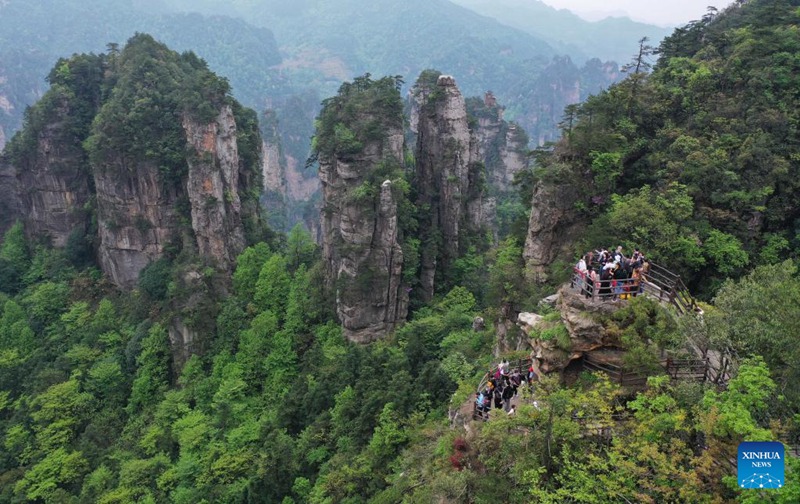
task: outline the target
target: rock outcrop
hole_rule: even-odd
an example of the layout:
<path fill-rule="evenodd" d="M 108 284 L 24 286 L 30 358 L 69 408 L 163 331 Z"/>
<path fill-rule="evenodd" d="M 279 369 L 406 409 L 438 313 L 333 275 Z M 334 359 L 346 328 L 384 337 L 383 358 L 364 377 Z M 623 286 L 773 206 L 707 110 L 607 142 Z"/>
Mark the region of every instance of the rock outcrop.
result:
<path fill-rule="evenodd" d="M 523 332 L 529 336 L 529 343 L 532 350 L 531 355 L 539 360 L 541 371 L 546 373 L 564 370 L 569 363 L 590 353 L 616 351 L 622 346 L 616 334 L 608 331 L 602 320 L 617 310 L 619 306 L 612 303 L 604 303 L 586 299 L 578 292 L 566 286 L 559 290 L 556 308 L 561 317 L 557 321 L 549 322 L 541 316 L 530 313 L 520 313 L 517 324 Z M 564 338 L 552 337 L 560 330 L 565 331 Z"/>
<path fill-rule="evenodd" d="M 539 182 L 534 189 L 531 212 L 526 240 L 523 251 L 523 256 L 526 263 L 526 276 L 530 281 L 543 282 L 547 280 L 550 267 L 558 258 L 571 259 L 574 252 L 572 248 L 576 242 L 581 228 L 581 222 L 575 204 L 580 198 L 579 189 L 570 183 Z"/>
<path fill-rule="evenodd" d="M 176 54 L 146 35 L 136 35 L 119 55 L 113 72 L 104 56 L 80 55 L 59 62 L 59 71 L 52 74 L 53 87 L 35 107 L 30 124 L 10 142 L 8 159 L 14 168 L 2 168 L 2 189 L 8 193 L 12 171 L 19 204 L 8 198 L 10 208 L 17 207 L 29 236 L 48 237 L 54 246 L 65 246 L 73 231 L 87 232 L 92 212 L 96 212 L 98 264 L 114 283 L 126 289 L 136 286 L 141 270 L 164 255 L 170 246 L 172 254 L 187 247 L 196 252 L 202 263 L 222 271 L 231 270 L 236 257 L 245 245 L 245 217 L 258 219 L 257 199 L 251 187 L 261 184 L 258 172 L 260 139 L 255 118 L 226 96 L 226 84 L 213 75 L 194 55 Z M 154 78 L 150 86 L 139 85 L 142 68 L 148 65 L 171 72 L 169 79 Z M 240 136 L 237 120 L 242 119 L 245 132 Z M 113 92 L 102 91 L 103 86 L 113 86 Z M 242 157 L 240 141 L 246 151 Z"/>
<path fill-rule="evenodd" d="M 285 159 L 282 153 L 276 113 L 272 110 L 266 110 L 260 121 L 262 136 L 262 160 L 261 169 L 263 184 L 263 193 L 262 202 L 266 211 L 266 218 L 272 228 L 279 229 L 287 228 L 287 180 L 285 166 Z"/>
<path fill-rule="evenodd" d="M 8 160 L 0 155 L 0 241 L 5 233 L 14 223 L 20 216 L 20 207 L 18 183 L 16 177 L 16 171 Z"/>
<path fill-rule="evenodd" d="M 473 117 L 476 123 L 473 127 L 473 131 L 478 147 L 478 155 L 485 165 L 487 176 L 487 182 L 496 193 L 505 193 L 512 190 L 511 184 L 515 174 L 527 168 L 528 137 L 523 128 L 513 123 L 503 120 L 504 108 L 498 104 L 496 99 L 491 92 L 487 92 L 482 100 L 475 98 L 470 98 L 467 102 L 468 113 Z"/>
<path fill-rule="evenodd" d="M 195 155 L 188 157 L 189 170 L 187 185 L 187 192 L 191 206 L 192 228 L 196 237 L 198 250 L 201 255 L 214 261 L 223 271 L 232 269 L 236 256 L 244 249 L 245 241 L 242 219 L 242 203 L 239 192 L 241 184 L 239 176 L 240 164 L 237 141 L 237 126 L 231 107 L 225 105 L 214 121 L 208 124 L 199 124 L 188 117 L 184 117 L 183 126 L 186 133 L 188 145 L 195 150 Z"/>
<path fill-rule="evenodd" d="M 85 153 L 81 146 L 81 138 L 76 137 L 73 116 L 82 104 L 65 94 L 53 93 L 53 102 L 47 122 L 34 122 L 29 127 L 30 131 L 18 143 L 28 143 L 26 156 L 21 154 L 22 147 L 13 146 L 14 155 L 9 157 L 13 159 L 17 182 L 20 215 L 23 219 L 26 233 L 30 238 L 43 239 L 58 247 L 65 246 L 70 235 L 76 230 L 83 233 L 88 225 L 91 175 Z"/>
<path fill-rule="evenodd" d="M 111 169 L 98 170 L 95 175 L 98 213 L 100 246 L 98 252 L 98 260 L 101 268 L 115 284 L 129 289 L 136 285 L 140 271 L 150 263 L 161 257 L 166 246 L 171 243 L 181 244 L 176 206 L 180 194 L 174 187 L 166 187 L 161 182 L 157 166 L 151 163 L 141 162 L 134 165 L 131 170 Z"/>
<path fill-rule="evenodd" d="M 465 101 L 452 76 L 440 75 L 433 81 L 434 74 L 423 73 L 412 92 L 417 139 L 415 154 L 416 160 L 416 183 L 418 194 L 417 206 L 423 209 L 424 218 L 420 224 L 422 242 L 420 282 L 423 300 L 430 300 L 434 292 L 434 280 L 438 270 L 446 270 L 459 255 L 459 246 L 467 231 L 477 232 L 486 218 L 483 197 L 484 166 L 480 161 L 478 143 L 470 131 Z"/>
<path fill-rule="evenodd" d="M 393 89 L 394 81 L 383 79 L 379 81 L 362 81 L 356 89 L 343 87 L 335 102 L 329 102 L 320 115 L 323 124 L 317 133 L 319 176 L 322 184 L 323 208 L 321 219 L 323 253 L 330 287 L 336 291 L 336 310 L 346 337 L 353 342 L 367 343 L 381 338 L 407 317 L 408 295 L 401 281 L 404 260 L 398 221 L 398 188 L 382 174 L 401 167 L 404 159 L 403 121 L 399 93 Z M 339 112 L 347 107 L 361 111 L 353 116 L 340 116 Z M 382 94 L 393 103 L 377 99 Z M 364 125 L 370 125 L 371 133 L 364 130 Z"/>
<path fill-rule="evenodd" d="M 167 184 L 162 180 L 158 167 L 146 161 L 137 163 L 130 169 L 122 169 L 121 162 L 95 169 L 100 241 L 99 254 L 100 265 L 116 284 L 128 288 L 135 286 L 140 271 L 150 263 L 162 256 L 167 245 L 190 245 L 196 248 L 199 254 L 222 269 L 230 269 L 236 256 L 244 248 L 245 242 L 241 216 L 241 200 L 239 194 L 239 159 L 236 138 L 236 124 L 230 107 L 224 106 L 215 120 L 207 124 L 200 124 L 186 116 L 182 122 L 188 147 L 195 152 L 187 157 L 188 173 L 178 186 Z M 182 220 L 187 216 L 179 212 L 180 201 L 188 201 L 191 226 L 187 228 Z"/>

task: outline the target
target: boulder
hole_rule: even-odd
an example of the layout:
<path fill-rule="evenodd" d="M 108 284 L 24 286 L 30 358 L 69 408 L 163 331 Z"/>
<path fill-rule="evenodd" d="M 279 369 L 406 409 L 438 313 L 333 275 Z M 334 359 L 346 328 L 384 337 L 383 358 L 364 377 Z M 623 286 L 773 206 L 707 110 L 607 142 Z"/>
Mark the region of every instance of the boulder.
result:
<path fill-rule="evenodd" d="M 530 338 L 530 345 L 533 349 L 531 356 L 539 361 L 542 372 L 547 373 L 563 370 L 572 360 L 580 358 L 586 353 L 601 350 L 615 351 L 621 346 L 617 337 L 609 333 L 601 320 L 618 309 L 619 305 L 588 300 L 578 292 L 564 285 L 555 296 L 557 299 L 555 305 L 560 314 L 560 320 L 553 322 L 545 322 L 541 316 L 531 313 L 521 313 L 518 319 L 518 325 Z M 569 334 L 569 345 L 565 346 L 562 341 L 554 339 L 543 339 L 539 337 L 540 331 L 555 327 L 559 324 L 563 324 Z"/>

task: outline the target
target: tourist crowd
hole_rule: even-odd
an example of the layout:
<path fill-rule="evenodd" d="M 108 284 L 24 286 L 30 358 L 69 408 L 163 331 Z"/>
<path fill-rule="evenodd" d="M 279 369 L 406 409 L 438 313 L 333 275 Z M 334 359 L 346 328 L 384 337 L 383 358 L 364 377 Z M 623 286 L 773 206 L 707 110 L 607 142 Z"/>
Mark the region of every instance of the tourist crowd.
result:
<path fill-rule="evenodd" d="M 515 407 L 512 403 L 513 399 L 517 396 L 521 387 L 532 384 L 538 377 L 533 364 L 531 364 L 526 372 L 522 369 L 516 368 L 512 370 L 509 362 L 505 360 L 500 362 L 495 370 L 488 373 L 488 379 L 484 388 L 476 393 L 475 408 L 475 417 L 488 421 L 493 402 L 495 409 L 503 409 L 508 415 L 514 415 Z"/>
<path fill-rule="evenodd" d="M 572 286 L 578 284 L 583 294 L 588 298 L 598 297 L 602 300 L 609 300 L 626 299 L 642 292 L 650 266 L 644 255 L 637 247 L 629 258 L 623 252 L 623 247 L 619 245 L 613 253 L 603 249 L 588 252 L 575 264 Z"/>

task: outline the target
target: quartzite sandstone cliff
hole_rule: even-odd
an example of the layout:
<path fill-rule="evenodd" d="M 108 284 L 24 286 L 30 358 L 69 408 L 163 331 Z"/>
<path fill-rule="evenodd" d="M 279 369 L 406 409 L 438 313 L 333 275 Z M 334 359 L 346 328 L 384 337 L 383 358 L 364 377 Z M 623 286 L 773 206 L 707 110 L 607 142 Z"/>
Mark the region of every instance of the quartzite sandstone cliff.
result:
<path fill-rule="evenodd" d="M 342 148 L 343 143 L 333 138 L 333 148 L 319 152 L 319 176 L 322 184 L 323 208 L 321 218 L 323 254 L 330 286 L 336 292 L 336 310 L 346 337 L 355 342 L 368 343 L 384 336 L 407 316 L 408 294 L 402 283 L 403 256 L 398 225 L 398 203 L 392 181 L 376 179 L 376 171 L 389 166 L 401 167 L 404 159 L 403 121 L 399 93 L 395 95 L 383 88 L 391 84 L 381 80 L 343 93 L 321 113 L 322 121 L 338 120 L 335 137 L 349 137 L 348 131 L 359 139 L 359 149 Z M 364 108 L 354 116 L 338 117 L 336 108 L 345 104 Z M 382 91 L 398 102 L 387 111 L 373 95 Z M 363 131 L 362 125 L 369 125 L 379 133 L 370 137 Z M 318 137 L 326 133 L 318 131 Z"/>
<path fill-rule="evenodd" d="M 142 269 L 164 255 L 169 245 L 173 252 L 189 246 L 205 263 L 221 270 L 231 270 L 236 257 L 245 245 L 244 217 L 258 212 L 250 200 L 243 204 L 243 194 L 252 193 L 251 186 L 260 183 L 241 160 L 234 103 L 225 99 L 221 84 L 208 93 L 216 97 L 201 105 L 205 113 L 197 114 L 171 95 L 177 87 L 187 94 L 202 81 L 213 85 L 215 77 L 191 55 L 177 55 L 145 34 L 135 36 L 119 57 L 118 71 L 110 82 L 118 87 L 127 84 L 135 87 L 108 93 L 109 101 L 132 95 L 137 107 L 159 100 L 163 110 L 143 108 L 135 113 L 124 103 L 115 103 L 114 114 L 97 121 L 109 103 L 100 103 L 101 80 L 112 72 L 105 56 L 81 55 L 59 62 L 59 75 L 76 76 L 64 82 L 55 81 L 53 87 L 36 107 L 31 123 L 12 142 L 12 152 L 0 172 L 3 193 L 14 192 L 19 199 L 7 198 L 5 205 L 23 218 L 27 234 L 37 237 L 47 236 L 55 246 L 64 246 L 73 230 L 87 231 L 91 212 L 96 210 L 97 256 L 101 268 L 115 284 L 127 288 L 135 287 Z M 169 164 L 151 153 L 164 149 L 158 136 L 144 130 L 135 140 L 123 132 L 133 127 L 125 121 L 135 121 L 144 114 L 165 118 L 164 135 L 177 138 L 174 150 L 186 158 L 169 158 Z M 170 68 L 174 81 L 159 81 L 157 92 L 135 84 L 140 62 Z M 93 157 L 88 154 L 96 137 L 103 153 Z M 106 147 L 115 141 L 134 146 L 126 150 Z M 258 154 L 248 152 L 248 158 L 259 158 Z M 140 128 L 149 128 L 150 122 L 144 121 Z M 191 72 L 203 74 L 205 81 Z"/>
<path fill-rule="evenodd" d="M 503 118 L 504 110 L 491 92 L 487 92 L 482 100 L 473 97 L 467 101 L 468 113 L 474 117 L 473 134 L 477 142 L 479 159 L 486 165 L 487 182 L 495 193 L 505 193 L 512 190 L 512 183 L 515 175 L 527 168 L 528 137 L 523 128 L 513 123 L 509 123 Z"/>
<path fill-rule="evenodd" d="M 90 197 L 90 174 L 85 153 L 80 144 L 81 139 L 75 137 L 73 123 L 70 119 L 76 104 L 65 96 L 57 94 L 47 123 L 33 125 L 28 139 L 32 144 L 27 156 L 15 156 L 15 174 L 20 216 L 24 221 L 27 236 L 47 240 L 55 246 L 63 247 L 73 231 L 85 232 L 89 214 L 86 207 Z"/>
<path fill-rule="evenodd" d="M 141 270 L 164 254 L 165 247 L 172 244 L 195 247 L 200 255 L 210 260 L 221 269 L 230 269 L 235 258 L 245 245 L 239 190 L 239 159 L 236 138 L 236 125 L 230 106 L 224 106 L 214 121 L 203 125 L 185 116 L 183 124 L 188 146 L 193 152 L 187 157 L 188 175 L 177 186 L 163 183 L 157 166 L 144 160 L 124 168 L 121 162 L 95 168 L 100 243 L 99 258 L 102 269 L 121 287 L 134 287 Z M 191 226 L 186 227 L 179 203 L 188 200 Z"/>
<path fill-rule="evenodd" d="M 14 223 L 20 216 L 20 206 L 18 184 L 15 170 L 9 161 L 0 156 L 0 236 L 4 235 L 5 233 Z"/>
<path fill-rule="evenodd" d="M 483 198 L 484 165 L 480 162 L 478 143 L 470 130 L 465 101 L 459 90 L 453 77 L 440 74 L 434 83 L 423 74 L 412 93 L 414 111 L 412 125 L 417 135 L 416 156 L 416 183 L 418 194 L 417 204 L 421 211 L 420 227 L 422 240 L 420 281 L 423 299 L 428 300 L 433 297 L 437 269 L 447 269 L 458 256 L 460 241 L 468 230 L 477 231 L 485 221 Z"/>
<path fill-rule="evenodd" d="M 558 259 L 571 259 L 575 252 L 572 248 L 577 241 L 582 223 L 574 204 L 580 200 L 579 189 L 570 183 L 560 183 L 538 182 L 534 189 L 527 235 L 523 253 L 526 264 L 526 275 L 530 281 L 543 282 L 547 279 L 551 265 Z"/>

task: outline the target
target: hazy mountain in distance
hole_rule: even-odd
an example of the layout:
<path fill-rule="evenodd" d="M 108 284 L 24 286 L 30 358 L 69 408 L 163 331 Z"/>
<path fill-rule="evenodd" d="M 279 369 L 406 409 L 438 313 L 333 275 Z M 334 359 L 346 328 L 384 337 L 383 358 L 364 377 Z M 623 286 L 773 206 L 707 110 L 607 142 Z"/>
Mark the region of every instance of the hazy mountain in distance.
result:
<path fill-rule="evenodd" d="M 180 51 L 191 50 L 208 61 L 211 69 L 230 80 L 233 95 L 246 105 L 267 113 L 276 121 L 267 139 L 279 139 L 281 158 L 301 185 L 315 177 L 314 170 L 303 170 L 320 101 L 336 93 L 341 83 L 368 72 L 375 77 L 401 75 L 406 79 L 406 90 L 423 70 L 431 68 L 453 75 L 465 96 L 482 96 L 490 90 L 505 107 L 503 119 L 520 124 L 528 133 L 532 144 L 539 145 L 560 138 L 559 124 L 565 106 L 582 101 L 590 94 L 598 92 L 621 77 L 616 66 L 595 58 L 579 64 L 540 38 L 445 0 L 0 0 L 0 147 L 21 126 L 23 110 L 47 89 L 43 78 L 56 59 L 78 52 L 104 52 L 108 42 L 123 43 L 136 32 L 146 32 Z M 308 200 L 307 190 L 297 200 Z"/>
<path fill-rule="evenodd" d="M 273 35 L 267 28 L 253 26 L 240 19 L 221 16 L 202 16 L 195 13 L 160 14 L 152 10 L 138 8 L 133 0 L 0 0 L 0 148 L 21 125 L 24 110 L 41 96 L 47 88 L 45 77 L 57 59 L 81 52 L 105 52 L 109 43 L 123 44 L 137 32 L 147 32 L 179 51 L 191 50 L 207 61 L 211 68 L 230 81 L 235 95 L 245 104 L 262 112 L 267 94 L 273 97 L 286 93 L 286 82 L 270 68 L 282 62 Z"/>
<path fill-rule="evenodd" d="M 666 28 L 634 21 L 627 17 L 610 17 L 597 21 L 588 21 L 566 9 L 555 9 L 538 0 L 452 0 L 453 2 L 543 39 L 558 50 L 568 55 L 579 63 L 593 57 L 597 57 L 603 60 L 612 60 L 622 64 L 629 62 L 637 47 L 637 41 L 646 35 L 654 46 L 672 32 L 672 28 Z"/>
<path fill-rule="evenodd" d="M 429 67 L 454 76 L 465 96 L 481 96 L 490 89 L 506 107 L 506 119 L 521 122 L 535 144 L 556 139 L 560 134 L 556 127 L 565 105 L 583 100 L 591 92 L 596 92 L 620 77 L 617 70 L 596 59 L 586 70 L 579 67 L 593 54 L 581 55 L 581 63 L 577 64 L 539 37 L 507 25 L 447 0 L 229 0 L 224 2 L 220 0 L 140 0 L 164 9 L 180 12 L 199 11 L 238 16 L 255 25 L 267 27 L 274 32 L 284 59 L 278 70 L 297 85 L 313 86 L 323 97 L 333 94 L 342 81 L 369 72 L 374 76 L 401 75 L 409 82 Z"/>
<path fill-rule="evenodd" d="M 425 68 L 438 68 L 459 77 L 459 84 L 467 94 L 480 94 L 489 87 L 498 88 L 510 79 L 516 79 L 541 69 L 559 52 L 541 39 L 523 31 L 514 29 L 446 0 L 324 0 L 264 0 L 257 2 L 247 0 L 213 1 L 161 0 L 160 5 L 178 11 L 197 11 L 240 16 L 255 25 L 267 27 L 274 32 L 286 60 L 283 66 L 287 71 L 316 70 L 323 74 L 322 85 L 327 80 L 338 82 L 368 72 L 376 76 L 400 74 L 411 80 Z M 333 94 L 336 89 L 332 87 L 327 94 Z"/>

